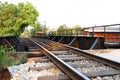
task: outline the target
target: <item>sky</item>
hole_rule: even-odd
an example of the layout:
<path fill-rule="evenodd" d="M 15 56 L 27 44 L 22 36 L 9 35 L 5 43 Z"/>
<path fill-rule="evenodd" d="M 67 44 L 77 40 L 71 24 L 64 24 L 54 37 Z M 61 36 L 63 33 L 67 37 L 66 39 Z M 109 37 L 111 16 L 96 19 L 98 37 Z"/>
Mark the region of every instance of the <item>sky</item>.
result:
<path fill-rule="evenodd" d="M 80 25 L 82 27 L 90 27 L 100 25 L 116 24 L 120 23 L 120 0 L 1 0 L 2 2 L 7 1 L 7 2 L 16 4 L 20 2 L 26 2 L 26 1 L 30 2 L 35 6 L 38 11 L 40 15 L 38 18 L 38 20 L 41 24 L 44 21 L 46 21 L 46 26 L 48 26 L 48 28 L 56 28 L 60 25 L 66 24 L 68 26 Z"/>

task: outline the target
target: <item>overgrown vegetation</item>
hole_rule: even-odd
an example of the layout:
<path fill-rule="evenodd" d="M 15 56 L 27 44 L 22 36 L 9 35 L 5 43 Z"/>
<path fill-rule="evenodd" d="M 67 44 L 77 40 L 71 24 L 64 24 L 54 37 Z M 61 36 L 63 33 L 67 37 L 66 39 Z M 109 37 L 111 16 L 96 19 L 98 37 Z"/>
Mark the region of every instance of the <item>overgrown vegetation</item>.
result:
<path fill-rule="evenodd" d="M 25 63 L 27 58 L 27 54 L 23 53 L 24 54 L 14 54 L 11 52 L 15 52 L 15 50 L 12 46 L 12 48 L 7 48 L 4 46 L 0 46 L 0 68 L 7 68 L 5 67 L 16 65 Z M 8 53 L 12 53 L 11 55 Z"/>
<path fill-rule="evenodd" d="M 10 53 L 14 51 L 16 51 L 12 48 L 7 48 L 3 46 L 0 46 L 0 68 L 5 68 L 9 66 L 11 66 L 15 64 L 14 61 L 10 58 L 12 57 L 9 57 L 8 53 Z"/>
<path fill-rule="evenodd" d="M 28 2 L 25 4 L 21 2 L 17 5 L 10 3 L 12 4 L 6 3 L 8 2 L 4 3 L 0 2 L 0 36 L 12 36 L 10 35 L 14 36 L 12 35 L 17 36 L 19 36 L 21 32 L 23 32 L 25 27 L 29 25 L 34 26 L 36 26 L 36 23 L 35 23 L 39 14 L 35 8 L 32 4 Z"/>

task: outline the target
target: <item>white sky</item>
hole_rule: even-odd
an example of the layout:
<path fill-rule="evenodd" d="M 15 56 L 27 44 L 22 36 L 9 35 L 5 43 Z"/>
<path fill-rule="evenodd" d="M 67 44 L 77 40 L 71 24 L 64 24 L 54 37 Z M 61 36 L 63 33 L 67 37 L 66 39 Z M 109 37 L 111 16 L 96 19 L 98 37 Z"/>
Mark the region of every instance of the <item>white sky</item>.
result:
<path fill-rule="evenodd" d="M 32 3 L 37 9 L 40 12 L 39 21 L 46 21 L 46 25 L 50 27 L 48 28 L 55 28 L 59 26 L 59 25 L 66 24 L 68 26 L 72 26 L 77 24 L 83 27 L 88 27 L 98 25 L 103 25 L 120 23 L 120 0 L 2 0 L 0 1 L 5 1 L 13 3 L 24 2 L 28 1 Z"/>

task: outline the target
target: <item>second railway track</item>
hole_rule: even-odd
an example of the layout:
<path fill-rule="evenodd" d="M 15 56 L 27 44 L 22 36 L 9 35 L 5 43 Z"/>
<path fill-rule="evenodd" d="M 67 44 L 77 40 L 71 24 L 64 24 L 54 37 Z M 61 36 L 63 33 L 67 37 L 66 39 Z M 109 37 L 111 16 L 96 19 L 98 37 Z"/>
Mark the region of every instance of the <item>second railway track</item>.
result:
<path fill-rule="evenodd" d="M 63 71 L 72 79 L 75 80 L 120 80 L 120 63 L 106 59 L 101 57 L 95 56 L 79 49 L 75 48 L 65 45 L 51 41 L 43 39 L 36 38 L 32 38 L 32 39 L 27 40 L 32 42 L 31 43 L 33 42 L 35 44 L 40 47 L 40 48 L 47 57 Z M 34 48 L 37 50 L 35 47 L 37 46 L 34 47 Z"/>

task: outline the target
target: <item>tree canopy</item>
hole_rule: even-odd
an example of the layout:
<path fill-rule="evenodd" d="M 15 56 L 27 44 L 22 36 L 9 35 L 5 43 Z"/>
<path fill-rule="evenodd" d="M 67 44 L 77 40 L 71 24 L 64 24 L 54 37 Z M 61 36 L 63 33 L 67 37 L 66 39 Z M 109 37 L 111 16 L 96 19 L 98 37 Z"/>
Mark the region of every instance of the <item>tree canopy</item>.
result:
<path fill-rule="evenodd" d="M 67 27 L 64 23 L 62 26 L 61 24 L 57 30 L 58 31 L 67 30 Z"/>
<path fill-rule="evenodd" d="M 29 25 L 34 26 L 35 26 L 35 20 L 36 22 L 38 15 L 39 17 L 39 13 L 38 12 L 32 4 L 28 2 L 26 2 L 26 4 L 21 2 L 19 3 L 17 4 L 19 5 L 11 4 L 10 4 L 6 2 L 4 3 L 0 2 L 0 36 L 5 36 L 14 35 L 18 35 L 16 36 L 20 35 L 21 32 L 23 32 L 24 28 Z"/>
<path fill-rule="evenodd" d="M 60 25 L 57 30 L 57 31 L 61 31 L 73 29 L 81 29 L 81 26 L 79 25 L 75 25 L 70 28 L 68 27 L 64 24 L 62 25 Z"/>
<path fill-rule="evenodd" d="M 50 31 L 50 34 L 53 35 L 57 34 L 58 35 L 76 35 L 81 34 L 82 30 L 81 32 L 81 26 L 79 25 L 70 26 L 66 26 L 65 24 L 61 25 L 60 25 L 57 30 L 58 31 Z"/>
<path fill-rule="evenodd" d="M 79 25 L 74 25 L 76 26 L 72 26 L 72 29 L 81 29 L 81 26 Z"/>

